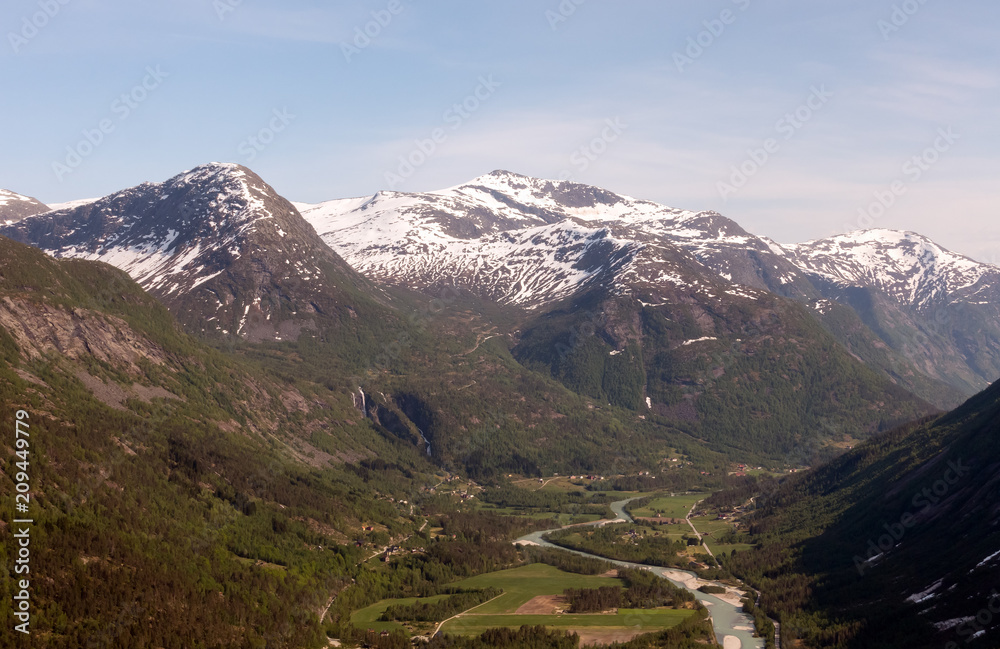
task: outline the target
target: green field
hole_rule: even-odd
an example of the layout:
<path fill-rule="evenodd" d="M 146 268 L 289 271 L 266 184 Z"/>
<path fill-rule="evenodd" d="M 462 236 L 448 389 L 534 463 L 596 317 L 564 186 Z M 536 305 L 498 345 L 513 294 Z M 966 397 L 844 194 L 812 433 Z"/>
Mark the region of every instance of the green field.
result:
<path fill-rule="evenodd" d="M 486 615 L 470 614 L 455 619 L 444 625 L 443 631 L 453 634 L 470 636 L 482 634 L 486 629 L 499 627 L 518 628 L 522 625 L 540 625 L 555 629 L 634 629 L 652 632 L 675 626 L 694 613 L 690 610 L 656 609 L 647 610 L 633 609 L 622 609 L 616 614 L 512 615 Z"/>
<path fill-rule="evenodd" d="M 351 617 L 351 624 L 357 628 L 364 630 L 369 628 L 379 632 L 384 631 L 403 630 L 403 626 L 397 622 L 378 621 L 378 619 L 390 605 L 396 604 L 403 605 L 411 605 L 418 602 L 431 603 L 444 599 L 448 595 L 438 595 L 424 598 L 406 598 L 382 600 L 372 605 L 357 611 Z"/>
<path fill-rule="evenodd" d="M 621 609 L 615 614 L 538 614 L 516 615 L 517 609 L 537 596 L 561 595 L 566 588 L 597 588 L 603 586 L 621 586 L 622 582 L 616 578 L 576 574 L 562 571 L 546 564 L 530 564 L 522 567 L 481 575 L 456 582 L 452 586 L 465 589 L 480 589 L 489 586 L 503 588 L 504 594 L 484 604 L 474 607 L 445 623 L 440 630 L 447 633 L 470 636 L 480 634 L 490 628 L 502 627 L 517 628 L 523 625 L 540 625 L 555 629 L 575 629 L 598 633 L 639 631 L 652 632 L 675 626 L 695 612 L 690 610 L 656 609 L 647 610 Z M 433 597 L 383 600 L 356 612 L 351 616 L 351 624 L 360 629 L 414 631 L 413 625 L 378 621 L 382 613 L 392 604 L 410 605 L 416 602 L 435 602 L 447 596 L 440 595 Z M 425 634 L 433 631 L 436 625 L 422 622 L 416 630 Z"/>
<path fill-rule="evenodd" d="M 723 552 L 728 553 L 733 550 L 742 551 L 752 549 L 753 545 L 743 544 L 724 544 L 720 543 L 715 539 L 720 538 L 732 529 L 732 525 L 727 521 L 716 520 L 714 516 L 705 516 L 690 519 L 697 529 L 702 535 L 704 541 L 715 555 L 717 555 Z"/>
<path fill-rule="evenodd" d="M 684 523 L 665 525 L 660 525 L 654 528 L 668 535 L 671 540 L 677 541 L 686 536 L 690 536 L 692 533 L 690 526 L 686 522 Z"/>
<path fill-rule="evenodd" d="M 658 513 L 667 518 L 685 518 L 695 503 L 706 498 L 709 494 L 687 494 L 672 496 L 664 496 L 656 498 L 647 505 L 633 510 L 632 515 L 636 517 L 655 517 Z"/>
<path fill-rule="evenodd" d="M 505 592 L 502 596 L 473 609 L 468 613 L 447 622 L 442 628 L 443 632 L 461 635 L 477 635 L 490 628 L 501 627 L 518 628 L 523 625 L 541 625 L 556 629 L 629 630 L 657 631 L 674 626 L 688 617 L 694 611 L 665 609 L 640 610 L 624 609 L 615 614 L 513 615 L 517 609 L 537 596 L 560 595 L 566 588 L 597 588 L 603 586 L 619 586 L 623 583 L 615 578 L 583 575 L 565 572 L 544 564 L 531 564 L 522 567 L 478 576 L 458 582 L 453 585 L 463 588 L 501 587 Z"/>
<path fill-rule="evenodd" d="M 603 517 L 595 514 L 576 514 L 558 513 L 543 511 L 535 511 L 513 507 L 499 507 L 490 503 L 481 503 L 479 507 L 481 510 L 505 516 L 518 516 L 528 518 L 535 520 L 545 520 L 553 518 L 557 519 L 555 525 L 562 526 L 575 523 L 596 521 Z"/>
<path fill-rule="evenodd" d="M 603 586 L 623 586 L 622 582 L 615 578 L 591 576 L 565 572 L 546 564 L 531 564 L 521 567 L 477 576 L 454 583 L 453 586 L 465 589 L 481 589 L 490 586 L 502 588 L 505 594 L 475 609 L 478 615 L 512 614 L 522 605 L 539 595 L 558 595 L 568 588 L 597 588 Z"/>

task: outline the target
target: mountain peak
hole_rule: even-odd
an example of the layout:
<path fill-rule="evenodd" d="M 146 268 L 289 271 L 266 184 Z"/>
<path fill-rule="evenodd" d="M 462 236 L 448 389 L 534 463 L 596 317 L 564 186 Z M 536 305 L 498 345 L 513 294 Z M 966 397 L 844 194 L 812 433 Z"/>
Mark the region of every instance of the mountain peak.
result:
<path fill-rule="evenodd" d="M 360 279 L 320 238 L 294 207 L 250 169 L 231 163 L 209 163 L 193 168 L 160 183 L 144 183 L 77 207 L 37 215 L 0 229 L 7 236 L 39 247 L 54 255 L 104 261 L 129 273 L 144 288 L 176 310 L 181 321 L 198 331 L 244 336 L 250 339 L 295 339 L 303 329 L 316 329 L 317 313 L 335 314 L 347 307 L 338 286 L 359 283 Z"/>
<path fill-rule="evenodd" d="M 533 179 L 529 177 L 521 174 L 518 174 L 510 171 L 501 169 L 494 170 L 486 175 L 486 177 L 508 178 L 511 177 L 521 179 Z"/>
<path fill-rule="evenodd" d="M 937 300 L 975 286 L 984 276 L 995 273 L 995 268 L 950 251 L 924 236 L 914 232 L 877 228 L 851 232 L 798 244 L 780 246 L 798 266 L 806 271 L 840 284 L 876 288 L 889 294 L 900 302 L 911 306 L 924 307 Z"/>
<path fill-rule="evenodd" d="M 25 196 L 5 189 L 0 189 L 0 224 L 11 224 L 28 216 L 48 211 L 48 207 L 40 201 L 32 197 Z"/>
<path fill-rule="evenodd" d="M 36 199 L 22 195 L 6 189 L 0 189 L 0 206 L 10 203 L 19 201 L 24 202 L 38 201 Z"/>
<path fill-rule="evenodd" d="M 244 166 L 233 163 L 211 162 L 202 164 L 181 173 L 168 180 L 166 184 L 185 184 L 203 182 L 207 180 L 235 180 L 249 175 L 256 177 L 254 173 Z"/>
<path fill-rule="evenodd" d="M 531 188 L 536 188 L 550 182 L 505 170 L 497 169 L 450 188 L 429 193 L 437 194 L 452 191 L 471 188 L 484 188 L 501 191 L 520 190 Z"/>

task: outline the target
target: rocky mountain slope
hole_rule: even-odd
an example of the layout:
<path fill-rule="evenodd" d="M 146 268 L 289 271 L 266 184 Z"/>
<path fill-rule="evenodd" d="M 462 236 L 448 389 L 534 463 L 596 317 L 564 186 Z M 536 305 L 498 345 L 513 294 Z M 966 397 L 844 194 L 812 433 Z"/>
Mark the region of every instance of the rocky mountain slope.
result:
<path fill-rule="evenodd" d="M 45 212 L 49 210 L 47 206 L 36 199 L 18 194 L 8 190 L 0 189 L 0 224 L 5 225 L 9 225 L 25 217 Z"/>
<path fill-rule="evenodd" d="M 780 250 L 798 266 L 812 275 L 843 285 L 871 287 L 884 293 L 903 305 L 917 309 L 930 309 L 936 302 L 960 300 L 985 305 L 996 305 L 1000 292 L 1000 269 L 951 252 L 918 234 L 882 229 L 872 229 L 796 245 L 779 246 Z"/>
<path fill-rule="evenodd" d="M 141 286 L 166 304 L 191 331 L 249 341 L 297 340 L 304 332 L 319 336 L 358 329 L 359 318 L 376 331 L 392 316 L 377 303 L 378 292 L 323 243 L 289 203 L 247 168 L 229 164 L 207 164 L 160 183 L 146 183 L 82 205 L 36 215 L 0 229 L 4 235 L 34 245 L 56 256 L 103 261 L 128 272 Z"/>
<path fill-rule="evenodd" d="M 1000 268 L 958 255 L 915 233 L 884 230 L 867 230 L 797 245 L 777 246 L 790 259 L 805 271 L 819 291 L 827 298 L 851 307 L 882 341 L 908 358 L 925 374 L 946 382 L 965 393 L 980 390 L 1000 375 Z"/>
<path fill-rule="evenodd" d="M 806 448 L 794 462 L 802 464 L 833 451 L 832 439 L 845 443 L 928 411 L 929 406 L 863 365 L 812 320 L 806 308 L 766 290 L 769 285 L 792 287 L 803 281 L 798 270 L 723 216 L 677 211 L 580 185 L 545 183 L 503 172 L 419 200 L 397 193 L 303 209 L 324 238 L 397 296 L 388 298 L 345 264 L 289 203 L 244 167 L 217 164 L 200 167 L 162 183 L 142 185 L 93 202 L 29 218 L 2 230 L 59 256 L 104 260 L 123 269 L 167 305 L 192 333 L 229 336 L 241 343 L 291 344 L 287 348 L 249 347 L 244 351 L 287 375 L 305 375 L 318 380 L 349 376 L 363 391 L 396 395 L 379 401 L 395 434 L 417 441 L 426 436 L 439 460 L 490 472 L 501 466 L 530 473 L 558 461 L 560 469 L 589 467 L 611 442 L 589 429 L 644 425 L 660 440 L 685 435 L 726 453 L 779 459 L 793 447 Z M 485 449 L 469 449 L 468 422 L 482 419 L 484 402 L 526 418 L 541 417 L 556 403 L 571 409 L 582 403 L 607 409 L 586 426 L 588 442 L 566 452 L 573 427 L 557 419 L 507 421 L 504 443 L 484 439 Z M 419 315 L 428 292 L 438 301 L 444 287 L 455 307 L 438 319 Z M 507 385 L 535 385 L 530 402 L 503 394 Z M 728 263 L 726 277 L 706 265 Z M 742 411 L 757 413 L 749 419 L 732 415 Z"/>
<path fill-rule="evenodd" d="M 541 181 L 505 172 L 495 172 L 458 187 L 425 194 L 380 193 L 370 198 L 297 206 L 322 237 L 360 271 L 386 286 L 433 291 L 448 282 L 524 315 L 509 333 L 515 357 L 528 367 L 549 374 L 580 394 L 668 421 L 680 421 L 732 452 L 776 452 L 796 445 L 790 430 L 809 429 L 800 459 L 811 462 L 815 440 L 831 433 L 863 436 L 920 411 L 904 394 L 857 362 L 801 308 L 771 292 L 819 295 L 803 272 L 760 240 L 719 214 L 685 212 L 582 185 Z M 833 402 L 813 396 L 837 394 L 841 404 L 857 399 L 855 411 L 879 416 L 847 421 L 841 408 L 825 408 Z M 725 414 L 741 407 L 752 409 L 758 417 L 734 419 Z M 925 383 L 914 369 L 907 368 L 908 387 Z M 926 394 L 941 393 L 941 385 L 927 386 Z M 883 405 L 869 410 L 873 398 Z"/>
<path fill-rule="evenodd" d="M 729 281 L 753 288 L 767 289 L 803 281 L 797 268 L 734 222 L 713 212 L 693 213 L 615 194 L 605 190 L 575 183 L 543 181 L 499 170 L 460 186 L 436 192 L 413 194 L 381 192 L 369 198 L 296 205 L 324 240 L 361 272 L 377 280 L 401 285 L 430 286 L 450 278 L 497 302 L 537 309 L 569 295 L 609 273 L 615 277 L 634 272 L 647 281 L 681 281 L 655 255 L 657 246 L 680 247 Z M 641 260 L 635 256 L 641 248 L 650 248 Z"/>

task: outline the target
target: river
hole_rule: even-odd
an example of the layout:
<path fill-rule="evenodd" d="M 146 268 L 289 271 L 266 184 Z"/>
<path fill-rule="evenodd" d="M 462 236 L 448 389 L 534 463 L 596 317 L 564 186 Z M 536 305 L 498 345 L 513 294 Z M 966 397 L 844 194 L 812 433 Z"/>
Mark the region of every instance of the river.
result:
<path fill-rule="evenodd" d="M 677 586 L 689 590 L 708 608 L 718 640 L 726 649 L 759 649 L 764 647 L 764 639 L 753 637 L 753 619 L 742 611 L 742 606 L 728 602 L 714 595 L 706 594 L 691 587 L 692 581 L 699 578 L 690 572 L 610 559 L 580 551 L 566 549 L 551 543 L 543 538 L 546 534 L 562 528 L 557 528 L 532 533 L 519 538 L 514 543 L 532 544 L 559 549 L 580 555 L 599 559 L 624 567 L 650 570 L 667 579 Z M 614 524 L 613 521 L 631 523 L 632 519 L 624 510 L 625 505 L 636 498 L 611 503 L 610 507 L 617 518 L 610 520 L 595 521 L 586 525 Z M 699 583 L 725 587 L 722 583 L 699 580 Z"/>

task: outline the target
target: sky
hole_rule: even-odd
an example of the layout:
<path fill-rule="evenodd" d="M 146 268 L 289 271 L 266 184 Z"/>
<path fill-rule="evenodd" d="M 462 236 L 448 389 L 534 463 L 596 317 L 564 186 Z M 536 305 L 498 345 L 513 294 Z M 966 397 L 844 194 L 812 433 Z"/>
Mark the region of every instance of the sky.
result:
<path fill-rule="evenodd" d="M 246 164 L 290 200 L 310 202 L 372 194 L 379 190 L 426 191 L 450 187 L 498 169 L 550 179 L 570 179 L 680 208 L 719 211 L 755 233 L 789 244 L 867 227 L 912 230 L 978 260 L 1000 265 L 1000 222 L 997 205 L 1000 171 L 1000 4 L 993 0 L 691 0 L 686 2 L 631 0 L 368 0 L 348 3 L 311 0 L 5 0 L 0 11 L 0 115 L 0 186 L 50 203 L 101 196 L 146 181 L 158 182 L 210 160 Z"/>

